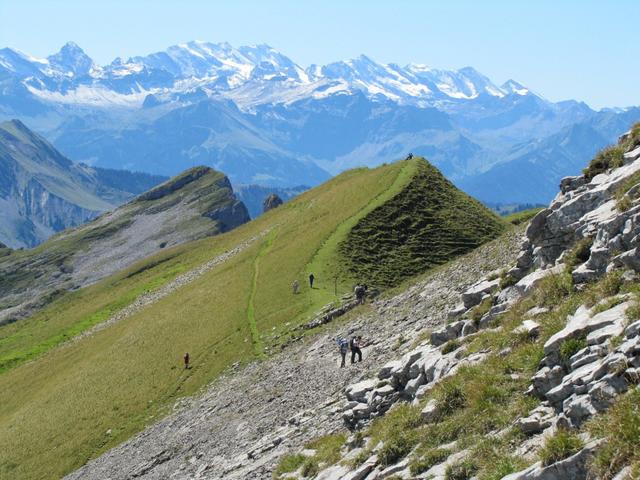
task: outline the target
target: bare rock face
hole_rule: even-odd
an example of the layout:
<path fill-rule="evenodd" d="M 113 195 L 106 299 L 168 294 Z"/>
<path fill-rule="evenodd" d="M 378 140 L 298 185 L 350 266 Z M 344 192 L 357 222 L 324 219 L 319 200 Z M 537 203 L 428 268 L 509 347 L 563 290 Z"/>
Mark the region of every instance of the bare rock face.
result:
<path fill-rule="evenodd" d="M 275 194 L 271 194 L 264 200 L 263 205 L 263 212 L 267 213 L 266 212 L 273 209 L 278 207 L 283 204 L 283 200 L 277 195 Z"/>

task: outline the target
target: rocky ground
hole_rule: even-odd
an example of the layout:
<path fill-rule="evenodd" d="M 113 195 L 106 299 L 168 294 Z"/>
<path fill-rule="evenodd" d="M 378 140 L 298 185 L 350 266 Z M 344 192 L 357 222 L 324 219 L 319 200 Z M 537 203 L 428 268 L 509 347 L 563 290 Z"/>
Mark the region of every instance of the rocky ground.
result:
<path fill-rule="evenodd" d="M 437 270 L 398 295 L 382 298 L 350 314 L 350 322 L 336 320 L 321 331 L 289 346 L 282 352 L 267 360 L 230 370 L 201 396 L 182 400 L 175 408 L 175 412 L 124 444 L 110 451 L 67 477 L 71 479 L 106 478 L 114 479 L 147 478 L 268 479 L 282 455 L 312 439 L 337 430 L 346 431 L 342 410 L 345 386 L 369 377 L 388 361 L 401 355 L 415 346 L 415 339 L 447 321 L 447 313 L 459 299 L 460 293 L 490 271 L 514 263 L 522 238 L 522 229 L 513 229 L 497 240 Z M 340 369 L 335 337 L 350 335 L 355 332 L 363 336 L 366 343 L 363 362 Z"/>

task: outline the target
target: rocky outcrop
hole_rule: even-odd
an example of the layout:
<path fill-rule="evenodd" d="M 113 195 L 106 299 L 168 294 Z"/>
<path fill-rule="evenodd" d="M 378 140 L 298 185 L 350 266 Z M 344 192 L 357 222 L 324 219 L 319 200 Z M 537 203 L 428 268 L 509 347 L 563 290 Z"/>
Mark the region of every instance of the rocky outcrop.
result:
<path fill-rule="evenodd" d="M 268 211 L 278 207 L 283 204 L 283 200 L 276 194 L 271 193 L 268 197 L 267 196 L 263 202 L 263 212 L 265 213 Z"/>

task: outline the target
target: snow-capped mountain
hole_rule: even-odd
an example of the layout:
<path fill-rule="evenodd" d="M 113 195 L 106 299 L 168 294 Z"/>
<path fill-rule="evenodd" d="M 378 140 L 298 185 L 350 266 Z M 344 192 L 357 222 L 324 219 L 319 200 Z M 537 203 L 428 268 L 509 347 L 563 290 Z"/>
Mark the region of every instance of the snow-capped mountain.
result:
<path fill-rule="evenodd" d="M 12 49 L 0 50 L 0 66 L 29 86 L 33 94 L 41 98 L 71 103 L 141 103 L 144 96 L 150 94 L 171 98 L 197 88 L 201 89 L 209 96 L 224 96 L 234 99 L 241 108 L 250 108 L 263 103 L 287 103 L 309 97 L 322 98 L 328 95 L 360 91 L 373 98 L 381 96 L 400 103 L 428 106 L 442 100 L 473 99 L 481 95 L 501 97 L 511 94 L 525 95 L 530 93 L 525 87 L 514 88 L 515 81 L 500 88 L 471 67 L 450 71 L 432 69 L 423 65 L 411 64 L 404 67 L 394 64 L 381 64 L 364 55 L 351 60 L 341 61 L 322 66 L 312 65 L 305 70 L 289 58 L 267 45 L 243 46 L 236 49 L 227 43 L 213 43 L 193 41 L 169 47 L 164 51 L 126 59 L 117 58 L 110 65 L 98 66 L 73 42 L 68 43 L 57 53 L 45 59 L 38 59 Z M 118 96 L 101 94 L 106 89 Z M 129 96 L 130 102 L 125 101 L 121 96 Z M 60 92 L 69 97 L 64 99 L 59 96 Z M 243 95 L 238 95 L 237 89 L 242 89 Z"/>
<path fill-rule="evenodd" d="M 493 202 L 510 202 L 516 197 L 522 203 L 547 203 L 560 176 L 577 173 L 586 156 L 612 141 L 640 117 L 640 108 L 594 110 L 575 100 L 553 103 L 513 79 L 499 85 L 470 66 L 448 71 L 419 64 L 382 64 L 365 55 L 324 65 L 311 65 L 305 68 L 267 44 L 235 47 L 227 43 L 192 41 L 146 55 L 116 59 L 107 65 L 98 65 L 77 45 L 70 42 L 48 58 L 37 58 L 9 47 L 0 50 L 0 120 L 18 118 L 50 140 L 71 159 L 102 167 L 129 169 L 170 176 L 195 164 L 205 164 L 225 172 L 233 182 L 285 187 L 300 184 L 313 185 L 345 169 L 360 166 L 371 166 L 401 158 L 409 152 L 426 156 L 450 178 L 480 198 Z M 506 185 L 514 188 L 493 188 L 492 182 Z M 551 173 L 536 176 L 538 169 Z M 553 148 L 561 140 L 561 149 Z"/>

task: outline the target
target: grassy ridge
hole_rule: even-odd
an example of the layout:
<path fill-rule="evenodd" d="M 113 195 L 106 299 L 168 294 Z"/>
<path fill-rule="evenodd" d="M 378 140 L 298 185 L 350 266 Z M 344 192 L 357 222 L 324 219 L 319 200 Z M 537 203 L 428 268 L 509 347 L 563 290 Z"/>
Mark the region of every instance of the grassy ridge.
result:
<path fill-rule="evenodd" d="M 392 198 L 371 211 L 352 228 L 339 248 L 351 276 L 371 285 L 382 287 L 395 286 L 405 279 L 467 252 L 499 235 L 505 227 L 504 222 L 480 203 L 458 190 L 433 166 L 421 159 L 415 159 L 411 181 Z"/>

